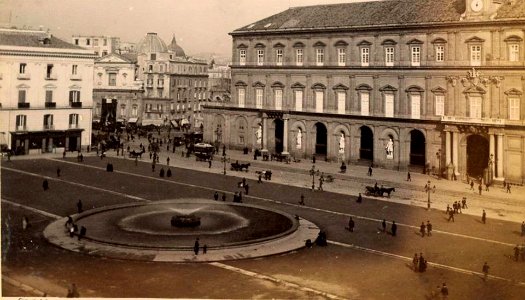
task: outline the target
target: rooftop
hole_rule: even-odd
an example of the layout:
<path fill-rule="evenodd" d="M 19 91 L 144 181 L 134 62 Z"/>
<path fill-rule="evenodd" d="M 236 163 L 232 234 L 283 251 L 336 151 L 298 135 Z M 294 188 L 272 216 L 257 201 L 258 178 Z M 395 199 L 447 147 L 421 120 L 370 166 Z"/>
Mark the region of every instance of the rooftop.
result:
<path fill-rule="evenodd" d="M 0 29 L 0 45 L 7 46 L 32 47 L 43 48 L 49 48 L 84 50 L 81 46 L 74 45 L 57 38 L 46 32 L 42 31 L 29 30 L 7 29 Z"/>

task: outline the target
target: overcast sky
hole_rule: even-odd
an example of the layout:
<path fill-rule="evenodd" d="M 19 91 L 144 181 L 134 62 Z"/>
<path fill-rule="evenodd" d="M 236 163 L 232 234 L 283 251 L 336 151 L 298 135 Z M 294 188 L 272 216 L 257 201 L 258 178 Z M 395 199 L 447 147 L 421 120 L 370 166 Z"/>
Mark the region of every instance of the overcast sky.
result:
<path fill-rule="evenodd" d="M 185 50 L 187 54 L 210 52 L 227 55 L 231 54 L 231 38 L 228 33 L 238 28 L 295 6 L 352 2 L 357 0 L 0 0 L 0 24 L 21 27 L 25 25 L 37 29 L 42 25 L 45 29 L 49 28 L 52 34 L 70 42 L 72 34 L 91 35 L 108 35 L 120 37 L 122 41 L 137 42 L 148 32 L 157 32 L 166 43 L 170 43 L 172 34 L 176 33 L 177 41 Z"/>

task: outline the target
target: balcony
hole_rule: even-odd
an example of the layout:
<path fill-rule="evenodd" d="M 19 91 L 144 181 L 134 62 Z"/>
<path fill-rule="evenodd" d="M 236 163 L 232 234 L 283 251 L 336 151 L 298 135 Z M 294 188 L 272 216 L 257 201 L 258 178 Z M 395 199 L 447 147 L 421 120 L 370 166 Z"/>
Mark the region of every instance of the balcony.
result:
<path fill-rule="evenodd" d="M 70 76 L 70 80 L 75 81 L 80 81 L 82 80 L 82 76 L 79 74 L 71 74 Z"/>
<path fill-rule="evenodd" d="M 54 130 L 55 128 L 53 124 L 44 124 L 43 129 L 46 130 Z"/>
<path fill-rule="evenodd" d="M 45 102 L 45 107 L 48 108 L 56 108 L 56 102 Z"/>
<path fill-rule="evenodd" d="M 147 88 L 153 88 L 153 82 L 147 82 L 146 85 Z"/>
<path fill-rule="evenodd" d="M 79 125 L 77 124 L 69 124 L 69 129 L 78 129 L 79 127 Z"/>
<path fill-rule="evenodd" d="M 55 74 L 47 74 L 44 79 L 47 80 L 57 80 L 57 75 Z"/>
<path fill-rule="evenodd" d="M 76 108 L 81 108 L 82 106 L 82 102 L 70 102 L 71 107 Z"/>
<path fill-rule="evenodd" d="M 16 126 L 16 131 L 26 131 L 27 129 L 28 128 L 24 125 L 18 125 L 20 126 Z"/>
<path fill-rule="evenodd" d="M 18 104 L 18 108 L 30 108 L 30 103 L 28 102 L 19 102 Z"/>
<path fill-rule="evenodd" d="M 161 89 L 164 88 L 164 83 L 158 83 L 157 88 Z"/>
<path fill-rule="evenodd" d="M 17 79 L 22 80 L 30 80 L 31 77 L 29 73 L 20 73 L 17 75 Z"/>

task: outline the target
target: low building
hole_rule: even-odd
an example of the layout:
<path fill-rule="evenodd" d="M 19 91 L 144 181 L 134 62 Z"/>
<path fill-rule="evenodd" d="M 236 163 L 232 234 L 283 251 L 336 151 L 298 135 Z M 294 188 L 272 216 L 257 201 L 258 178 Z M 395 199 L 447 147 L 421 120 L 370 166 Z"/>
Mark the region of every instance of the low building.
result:
<path fill-rule="evenodd" d="M 101 57 L 116 52 L 116 50 L 120 48 L 120 38 L 116 37 L 106 36 L 94 36 L 74 35 L 72 38 L 72 43 L 79 46 L 84 48 L 93 50 L 97 56 Z"/>
<path fill-rule="evenodd" d="M 63 41 L 43 31 L 0 29 L 0 133 L 5 144 L 17 154 L 24 154 L 69 151 L 79 150 L 91 144 L 92 103 L 93 95 L 93 70 L 95 56 L 92 51 Z"/>

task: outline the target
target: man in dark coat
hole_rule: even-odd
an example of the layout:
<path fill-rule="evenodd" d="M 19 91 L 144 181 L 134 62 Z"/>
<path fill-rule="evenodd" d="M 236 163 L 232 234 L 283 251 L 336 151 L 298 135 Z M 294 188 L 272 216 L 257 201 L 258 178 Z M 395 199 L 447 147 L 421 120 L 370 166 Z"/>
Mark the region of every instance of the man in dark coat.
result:
<path fill-rule="evenodd" d="M 348 230 L 351 232 L 353 232 L 355 226 L 355 222 L 353 221 L 352 217 L 350 217 L 348 225 Z"/>
<path fill-rule="evenodd" d="M 214 196 L 214 200 L 217 201 L 218 201 L 219 195 L 217 191 L 215 191 Z"/>
<path fill-rule="evenodd" d="M 83 205 L 81 200 L 79 199 L 77 203 L 77 210 L 79 214 L 83 212 Z"/>
<path fill-rule="evenodd" d="M 422 224 L 420 226 L 420 232 L 422 237 L 426 236 L 425 235 L 426 226 L 425 225 L 423 221 Z"/>
<path fill-rule="evenodd" d="M 194 245 L 194 248 L 193 248 L 195 255 L 198 255 L 200 246 L 199 243 L 199 238 L 196 238 Z"/>
<path fill-rule="evenodd" d="M 396 236 L 397 232 L 397 226 L 395 222 L 396 221 L 393 221 L 391 226 L 392 236 Z"/>
<path fill-rule="evenodd" d="M 43 190 L 46 191 L 49 189 L 49 184 L 47 180 L 48 179 L 44 179 L 42 186 L 43 186 Z"/>

